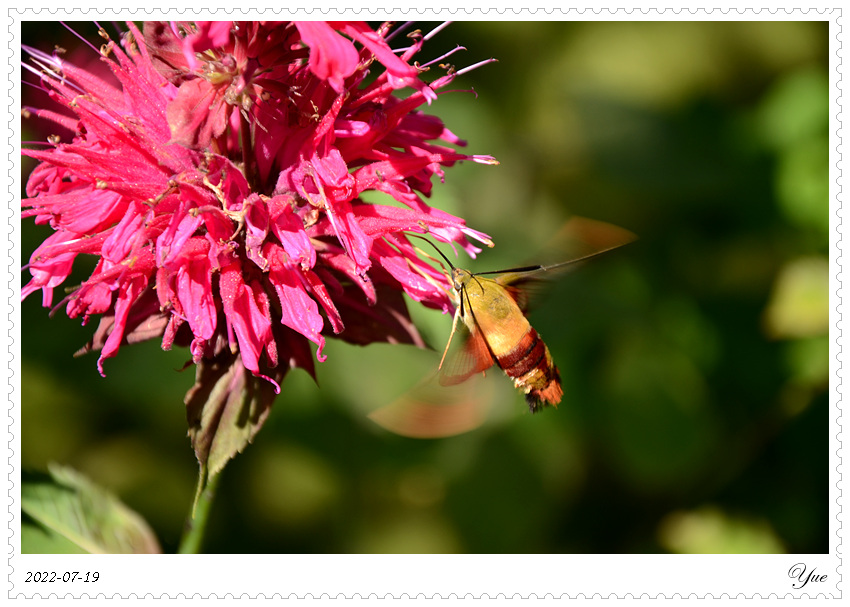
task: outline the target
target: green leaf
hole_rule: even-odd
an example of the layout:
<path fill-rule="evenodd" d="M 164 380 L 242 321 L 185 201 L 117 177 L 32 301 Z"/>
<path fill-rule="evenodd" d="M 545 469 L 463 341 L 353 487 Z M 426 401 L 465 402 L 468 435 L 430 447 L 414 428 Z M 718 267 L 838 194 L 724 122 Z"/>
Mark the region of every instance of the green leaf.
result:
<path fill-rule="evenodd" d="M 21 485 L 22 533 L 22 550 L 27 553 L 160 553 L 161 549 L 155 535 L 144 520 L 112 494 L 73 469 L 57 465 L 49 465 L 49 475 L 25 474 Z"/>
<path fill-rule="evenodd" d="M 186 394 L 187 415 L 189 426 L 189 435 L 199 463 L 209 477 L 217 475 L 234 456 L 243 451 L 259 431 L 266 419 L 276 395 L 273 384 L 269 381 L 255 376 L 243 366 L 240 355 L 226 351 L 212 359 L 204 359 L 197 365 L 195 386 Z M 272 378 L 279 384 L 288 369 L 276 370 Z"/>

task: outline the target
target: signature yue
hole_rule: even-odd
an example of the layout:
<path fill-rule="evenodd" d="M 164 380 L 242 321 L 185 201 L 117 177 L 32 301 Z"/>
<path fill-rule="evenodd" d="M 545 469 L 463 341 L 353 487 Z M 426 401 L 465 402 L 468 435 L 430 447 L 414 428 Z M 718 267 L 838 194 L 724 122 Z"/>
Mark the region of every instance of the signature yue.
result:
<path fill-rule="evenodd" d="M 797 589 L 801 589 L 806 586 L 809 582 L 826 582 L 827 578 L 827 574 L 816 574 L 816 567 L 809 571 L 804 563 L 797 563 L 790 568 L 788 572 L 788 576 L 793 579 L 792 588 Z"/>

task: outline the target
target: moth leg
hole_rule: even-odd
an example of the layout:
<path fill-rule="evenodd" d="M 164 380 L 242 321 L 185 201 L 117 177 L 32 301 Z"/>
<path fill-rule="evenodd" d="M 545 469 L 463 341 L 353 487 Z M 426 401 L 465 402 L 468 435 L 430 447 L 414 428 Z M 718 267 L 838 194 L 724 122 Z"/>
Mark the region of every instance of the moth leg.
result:
<path fill-rule="evenodd" d="M 438 369 L 442 368 L 444 362 L 450 346 L 451 342 L 456 331 L 458 319 L 460 317 L 461 311 L 459 307 L 454 315 L 453 322 L 451 332 L 446 346 L 439 365 Z"/>

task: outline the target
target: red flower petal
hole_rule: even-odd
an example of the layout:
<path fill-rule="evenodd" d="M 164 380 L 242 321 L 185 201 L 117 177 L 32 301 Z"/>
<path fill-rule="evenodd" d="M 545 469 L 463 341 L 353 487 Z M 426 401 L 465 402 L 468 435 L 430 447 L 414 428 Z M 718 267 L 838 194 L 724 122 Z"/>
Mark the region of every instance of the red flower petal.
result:
<path fill-rule="evenodd" d="M 353 74 L 359 62 L 359 55 L 352 42 L 339 34 L 325 22 L 317 21 L 296 21 L 295 24 L 305 44 L 310 47 L 311 51 L 308 65 L 311 71 L 319 78 L 328 82 L 336 93 L 342 93 L 344 89 L 343 80 Z"/>

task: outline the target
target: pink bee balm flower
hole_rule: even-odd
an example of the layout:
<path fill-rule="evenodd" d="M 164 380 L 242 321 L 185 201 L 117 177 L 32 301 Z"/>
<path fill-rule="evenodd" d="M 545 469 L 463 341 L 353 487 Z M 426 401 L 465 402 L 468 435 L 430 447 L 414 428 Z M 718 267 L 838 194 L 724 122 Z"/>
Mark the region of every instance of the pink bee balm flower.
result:
<path fill-rule="evenodd" d="M 407 48 L 395 51 L 388 43 L 389 24 L 374 31 L 364 23 L 348 22 L 146 23 L 141 33 L 131 22 L 120 46 L 108 38 L 99 54 L 115 78 L 96 74 L 29 47 L 44 88 L 68 113 L 29 108 L 25 111 L 72 130 L 72 141 L 51 139 L 47 149 L 26 149 L 23 153 L 41 162 L 29 177 L 23 215 L 55 230 L 35 251 L 26 267 L 32 276 L 21 296 L 41 290 L 43 306 L 64 306 L 69 317 L 101 320 L 88 349 L 100 349 L 98 369 L 126 343 L 158 336 L 167 350 L 176 342 L 188 346 L 195 364 L 229 351 L 250 372 L 277 384 L 290 366 L 313 369 L 307 341 L 315 343 L 320 362 L 327 332 L 360 344 L 378 340 L 421 342 L 407 315 L 401 292 L 424 305 L 448 311 L 451 307 L 445 276 L 419 258 L 406 232 L 424 233 L 477 254 L 470 238 L 491 246 L 488 236 L 467 227 L 463 220 L 425 204 L 435 176 L 443 180 L 443 169 L 464 160 L 494 165 L 492 157 L 460 153 L 463 143 L 435 117 L 421 112 L 457 74 L 451 69 L 428 84 L 420 78 L 426 69 L 411 61 L 427 39 L 415 31 Z M 91 255 L 98 261 L 91 276 L 57 303 L 54 297 L 80 255 Z M 365 203 L 360 196 L 367 191 L 381 192 L 401 205 Z"/>

